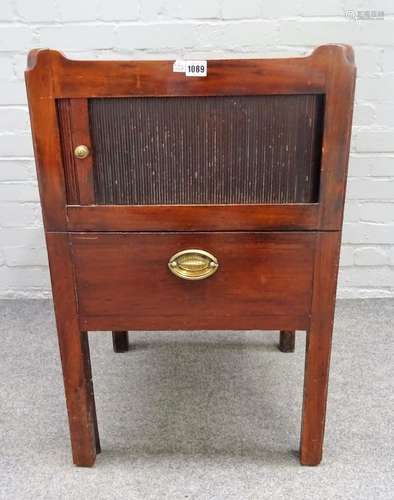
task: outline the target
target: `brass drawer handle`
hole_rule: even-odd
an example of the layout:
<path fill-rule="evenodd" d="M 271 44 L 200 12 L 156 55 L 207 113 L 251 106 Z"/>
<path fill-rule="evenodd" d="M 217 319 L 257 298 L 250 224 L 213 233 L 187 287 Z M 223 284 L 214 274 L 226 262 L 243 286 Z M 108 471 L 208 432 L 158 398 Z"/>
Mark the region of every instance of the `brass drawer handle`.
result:
<path fill-rule="evenodd" d="M 215 273 L 219 266 L 218 261 L 215 256 L 203 250 L 195 249 L 186 249 L 188 250 L 181 251 L 172 256 L 168 262 L 168 266 L 171 272 L 178 277 L 187 280 L 201 280 L 207 278 Z"/>

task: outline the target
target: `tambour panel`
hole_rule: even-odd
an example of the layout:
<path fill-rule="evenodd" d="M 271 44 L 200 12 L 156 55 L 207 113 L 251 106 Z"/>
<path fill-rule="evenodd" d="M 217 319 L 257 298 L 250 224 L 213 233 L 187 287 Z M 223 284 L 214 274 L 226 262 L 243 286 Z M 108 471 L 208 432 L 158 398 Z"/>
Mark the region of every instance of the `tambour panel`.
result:
<path fill-rule="evenodd" d="M 163 97 L 149 97 L 89 99 L 90 130 L 93 144 L 94 166 L 93 170 L 96 204 L 144 205 L 165 204 L 213 204 L 300 203 L 317 202 L 318 190 L 323 112 L 323 95 L 278 95 L 273 96 Z"/>

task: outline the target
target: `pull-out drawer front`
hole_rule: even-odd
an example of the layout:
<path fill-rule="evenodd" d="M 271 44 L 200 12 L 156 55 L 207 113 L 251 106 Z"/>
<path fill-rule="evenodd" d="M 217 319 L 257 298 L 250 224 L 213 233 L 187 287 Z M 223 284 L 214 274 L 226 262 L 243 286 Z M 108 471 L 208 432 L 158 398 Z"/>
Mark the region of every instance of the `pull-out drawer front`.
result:
<path fill-rule="evenodd" d="M 211 233 L 76 233 L 70 235 L 75 270 L 81 330 L 114 330 L 239 329 L 307 329 L 309 322 L 309 313 L 311 301 L 316 233 L 211 232 Z M 176 276 L 170 270 L 168 264 L 173 255 L 186 249 L 199 249 L 211 253 L 218 261 L 218 269 L 208 278 L 200 280 L 186 280 Z"/>

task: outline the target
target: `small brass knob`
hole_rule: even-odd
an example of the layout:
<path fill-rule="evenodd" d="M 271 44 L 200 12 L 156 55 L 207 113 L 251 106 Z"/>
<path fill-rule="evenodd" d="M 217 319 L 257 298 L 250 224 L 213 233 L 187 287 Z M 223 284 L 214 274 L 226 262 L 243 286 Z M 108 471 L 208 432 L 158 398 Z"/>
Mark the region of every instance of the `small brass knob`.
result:
<path fill-rule="evenodd" d="M 89 157 L 90 152 L 89 148 L 85 145 L 79 145 L 75 148 L 74 152 L 74 156 L 79 159 L 85 159 L 88 155 Z"/>

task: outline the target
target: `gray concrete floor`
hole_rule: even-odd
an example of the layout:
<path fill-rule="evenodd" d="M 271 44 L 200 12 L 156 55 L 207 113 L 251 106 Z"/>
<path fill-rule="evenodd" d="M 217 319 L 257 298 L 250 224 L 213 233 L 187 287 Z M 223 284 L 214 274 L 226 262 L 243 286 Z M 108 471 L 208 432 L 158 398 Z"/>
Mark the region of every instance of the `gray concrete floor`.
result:
<path fill-rule="evenodd" d="M 52 307 L 50 301 L 0 301 L 1 362 L 0 367 L 0 493 L 1 499 L 250 499 L 394 499 L 394 300 L 342 301 L 337 304 L 324 460 L 318 468 L 300 467 L 297 455 L 300 425 L 305 336 L 303 332 L 297 333 L 296 354 L 282 354 L 277 349 L 278 333 L 255 332 L 130 333 L 135 350 L 122 354 L 113 354 L 110 333 L 91 333 L 90 338 L 97 407 L 103 452 L 92 469 L 75 468 L 71 462 L 66 413 Z"/>

